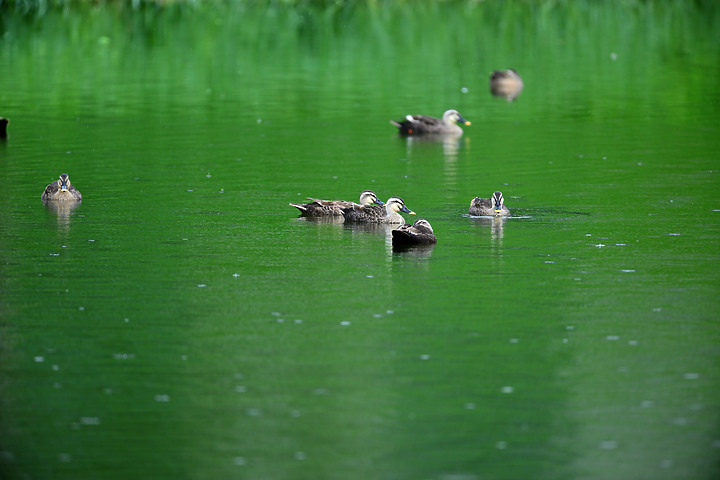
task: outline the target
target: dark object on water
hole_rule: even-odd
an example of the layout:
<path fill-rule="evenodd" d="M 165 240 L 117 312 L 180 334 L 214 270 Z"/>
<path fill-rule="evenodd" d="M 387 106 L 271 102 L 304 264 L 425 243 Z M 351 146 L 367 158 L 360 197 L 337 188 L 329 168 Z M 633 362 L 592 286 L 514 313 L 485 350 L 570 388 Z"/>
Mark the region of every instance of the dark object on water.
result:
<path fill-rule="evenodd" d="M 428 221 L 424 219 L 418 219 L 411 225 L 405 224 L 392 231 L 392 238 L 393 246 L 399 245 L 404 246 L 410 245 L 433 244 L 437 243 L 437 240 L 432 228 Z"/>
<path fill-rule="evenodd" d="M 9 120 L 5 118 L 1 117 L 0 118 L 0 139 L 6 139 L 7 137 L 7 126 L 9 122 Z"/>
<path fill-rule="evenodd" d="M 397 212 L 401 211 L 412 215 L 416 214 L 406 207 L 402 199 L 398 197 L 391 197 L 384 206 L 376 205 L 356 205 L 346 208 L 342 208 L 342 213 L 346 222 L 371 223 L 398 224 L 404 224 L 404 218 Z"/>
<path fill-rule="evenodd" d="M 509 101 L 513 101 L 519 96 L 523 89 L 524 85 L 522 80 L 518 73 L 513 69 L 508 69 L 506 70 L 496 70 L 492 72 L 490 79 L 490 90 L 493 96 L 506 98 Z"/>
<path fill-rule="evenodd" d="M 310 202 L 303 204 L 290 203 L 290 205 L 296 207 L 300 212 L 301 216 L 311 217 L 334 216 L 343 216 L 342 208 L 350 208 L 354 205 L 369 205 L 375 204 L 383 206 L 383 202 L 379 200 L 373 191 L 366 190 L 361 193 L 360 197 L 359 204 L 353 202 L 341 200 L 322 200 L 313 198 L 309 198 Z"/>
<path fill-rule="evenodd" d="M 404 120 L 398 122 L 391 121 L 392 124 L 399 128 L 399 133 L 404 136 L 427 135 L 454 135 L 458 136 L 463 134 L 463 130 L 457 125 L 458 122 L 468 126 L 472 123 L 463 118 L 457 110 L 448 110 L 444 113 L 442 118 L 438 118 L 422 115 L 407 115 Z"/>
<path fill-rule="evenodd" d="M 47 185 L 41 196 L 41 200 L 45 203 L 49 201 L 53 201 L 64 202 L 68 201 L 73 202 L 80 202 L 82 199 L 82 195 L 70 182 L 69 176 L 66 174 L 61 174 L 58 180 Z"/>
<path fill-rule="evenodd" d="M 506 216 L 510 214 L 509 209 L 504 205 L 504 201 L 502 193 L 496 190 L 490 199 L 475 197 L 471 202 L 468 214 L 474 216 Z"/>

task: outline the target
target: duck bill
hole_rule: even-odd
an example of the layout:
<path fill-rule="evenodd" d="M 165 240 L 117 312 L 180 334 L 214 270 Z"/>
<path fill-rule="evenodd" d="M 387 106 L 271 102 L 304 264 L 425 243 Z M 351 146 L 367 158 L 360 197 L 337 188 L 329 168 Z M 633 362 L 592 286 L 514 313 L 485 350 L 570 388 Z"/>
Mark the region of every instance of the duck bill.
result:
<path fill-rule="evenodd" d="M 471 125 L 471 122 L 469 121 L 464 121 L 464 123 L 463 121 L 464 125 L 469 126 Z"/>
<path fill-rule="evenodd" d="M 63 192 L 67 192 L 68 190 L 68 186 L 66 182 L 62 182 L 60 185 L 60 191 Z"/>
<path fill-rule="evenodd" d="M 412 215 L 416 215 L 415 212 L 412 211 L 406 207 L 403 207 L 402 211 L 405 213 Z"/>
<path fill-rule="evenodd" d="M 385 202 L 384 202 L 380 200 L 376 200 L 374 203 L 380 206 L 385 206 Z"/>
<path fill-rule="evenodd" d="M 496 208 L 494 211 L 496 215 L 500 215 L 502 214 L 502 210 Z"/>

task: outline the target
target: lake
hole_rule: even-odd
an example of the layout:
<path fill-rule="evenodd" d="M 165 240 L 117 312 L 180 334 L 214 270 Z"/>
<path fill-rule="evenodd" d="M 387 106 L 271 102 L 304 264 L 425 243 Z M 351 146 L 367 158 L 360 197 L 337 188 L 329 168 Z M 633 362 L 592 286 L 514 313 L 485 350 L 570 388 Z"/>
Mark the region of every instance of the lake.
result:
<path fill-rule="evenodd" d="M 0 143 L 4 193 L 0 203 L 0 472 L 7 479 L 247 478 L 252 479 L 712 479 L 720 473 L 720 8 L 710 2 L 422 2 L 286 5 L 282 2 L 154 5 L 22 9 L 20 4 L 0 8 L 0 116 L 9 118 L 8 138 Z M 393 250 L 390 228 L 307 221 L 291 205 L 308 197 L 355 200 L 368 188 L 383 200 L 400 195 L 410 209 L 431 223 L 439 242 L 434 247 Z M 439 116 L 452 107 L 472 123 L 461 136 L 444 140 L 400 137 L 391 122 L 412 113 Z M 39 196 L 63 172 L 84 195 L 77 208 L 46 208 Z M 493 69 L 516 68 L 526 85 L 515 102 L 491 96 L 487 82 Z M 468 217 L 470 200 L 502 190 L 510 217 Z"/>

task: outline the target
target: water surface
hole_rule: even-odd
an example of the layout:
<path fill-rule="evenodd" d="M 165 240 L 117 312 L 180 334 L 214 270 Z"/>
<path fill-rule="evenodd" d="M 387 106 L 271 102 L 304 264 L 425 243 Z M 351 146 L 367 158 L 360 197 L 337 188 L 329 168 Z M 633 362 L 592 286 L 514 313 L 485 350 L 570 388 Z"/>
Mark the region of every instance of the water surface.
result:
<path fill-rule="evenodd" d="M 7 14 L 0 49 L 3 78 L 0 115 L 11 118 L 9 139 L 0 146 L 5 183 L 1 203 L 1 463 L 6 478 L 327 478 L 331 479 L 714 478 L 718 473 L 720 392 L 717 264 L 720 255 L 718 10 L 709 5 L 598 6 L 503 3 L 307 10 L 183 8 L 52 13 L 34 19 Z M 392 251 L 389 230 L 305 221 L 287 204 L 309 196 L 355 200 L 368 187 L 385 199 L 396 194 L 433 225 L 439 242 L 432 248 Z M 388 121 L 412 113 L 439 114 L 454 107 L 473 123 L 462 137 L 442 142 L 399 138 Z M 67 212 L 45 208 L 39 200 L 43 187 L 64 172 L 83 193 L 83 204 Z M 516 67 L 527 85 L 515 103 L 491 97 L 486 82 L 493 68 Z M 469 200 L 501 189 L 513 216 L 505 219 L 467 217 Z"/>

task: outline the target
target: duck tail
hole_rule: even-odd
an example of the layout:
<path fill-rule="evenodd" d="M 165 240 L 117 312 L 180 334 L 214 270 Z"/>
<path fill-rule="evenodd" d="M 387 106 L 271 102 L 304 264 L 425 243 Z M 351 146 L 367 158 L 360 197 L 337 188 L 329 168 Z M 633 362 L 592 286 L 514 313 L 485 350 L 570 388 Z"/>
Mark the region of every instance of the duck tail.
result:
<path fill-rule="evenodd" d="M 298 209 L 303 213 L 307 211 L 307 209 L 304 205 L 292 203 L 289 203 L 289 205 L 294 207 Z"/>

